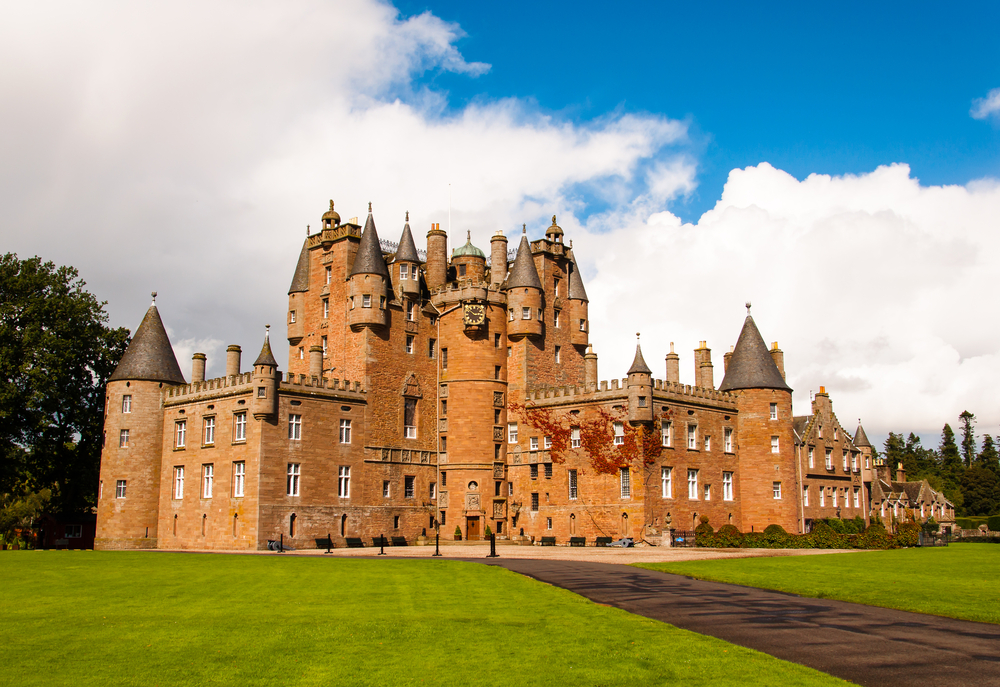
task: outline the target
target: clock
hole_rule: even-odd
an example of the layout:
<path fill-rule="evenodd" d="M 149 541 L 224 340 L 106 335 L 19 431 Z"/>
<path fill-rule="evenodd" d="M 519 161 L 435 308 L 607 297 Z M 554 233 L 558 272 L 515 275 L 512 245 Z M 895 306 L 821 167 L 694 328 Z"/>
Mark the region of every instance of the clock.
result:
<path fill-rule="evenodd" d="M 465 304 L 464 309 L 464 323 L 469 326 L 479 326 L 483 324 L 485 320 L 485 306 L 481 304 Z"/>

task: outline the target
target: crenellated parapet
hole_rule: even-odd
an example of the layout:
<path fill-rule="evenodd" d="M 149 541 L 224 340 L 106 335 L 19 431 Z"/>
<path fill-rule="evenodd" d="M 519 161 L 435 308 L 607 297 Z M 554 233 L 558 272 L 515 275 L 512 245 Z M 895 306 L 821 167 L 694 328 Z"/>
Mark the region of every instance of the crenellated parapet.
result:
<path fill-rule="evenodd" d="M 472 278 L 468 279 L 458 279 L 431 290 L 431 302 L 439 309 L 445 308 L 452 304 L 460 302 L 477 301 L 506 306 L 507 296 L 499 284 L 491 283 L 488 279 Z"/>
<path fill-rule="evenodd" d="M 357 400 L 363 400 L 367 392 L 360 381 L 352 381 L 333 378 L 319 378 L 301 374 L 297 375 L 288 374 L 283 377 L 279 385 L 279 391 L 293 392 L 310 391 L 338 393 L 347 393 L 357 396 Z"/>
<path fill-rule="evenodd" d="M 163 402 L 165 406 L 190 403 L 212 398 L 249 393 L 252 387 L 252 373 L 248 372 L 236 375 L 220 377 L 192 383 L 167 387 L 163 388 Z"/>
<path fill-rule="evenodd" d="M 609 401 L 622 401 L 628 398 L 628 378 L 605 380 L 593 385 L 570 385 L 555 387 L 540 387 L 526 390 L 525 399 L 535 405 L 558 405 L 582 403 L 599 403 Z M 735 412 L 737 397 L 733 394 L 713 389 L 653 379 L 653 402 L 701 403 L 705 405 L 722 406 Z"/>

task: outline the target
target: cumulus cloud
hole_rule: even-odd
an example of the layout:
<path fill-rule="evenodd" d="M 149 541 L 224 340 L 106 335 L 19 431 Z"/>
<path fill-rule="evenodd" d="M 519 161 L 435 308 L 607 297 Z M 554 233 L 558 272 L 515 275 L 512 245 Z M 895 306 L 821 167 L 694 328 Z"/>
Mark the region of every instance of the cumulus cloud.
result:
<path fill-rule="evenodd" d="M 973 101 L 973 106 L 970 111 L 970 115 L 976 119 L 984 119 L 991 116 L 995 117 L 1000 115 L 1000 88 L 990 90 L 985 98 L 978 98 Z"/>

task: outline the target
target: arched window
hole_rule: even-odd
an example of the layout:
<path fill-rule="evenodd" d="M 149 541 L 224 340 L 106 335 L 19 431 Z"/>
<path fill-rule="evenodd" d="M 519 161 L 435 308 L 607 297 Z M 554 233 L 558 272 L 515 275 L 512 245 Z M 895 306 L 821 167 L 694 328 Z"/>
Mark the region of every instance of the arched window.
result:
<path fill-rule="evenodd" d="M 294 538 L 296 531 L 296 516 L 294 513 L 290 515 L 289 522 L 289 535 Z"/>
<path fill-rule="evenodd" d="M 342 537 L 346 536 L 347 514 L 343 514 L 341 519 L 340 534 Z"/>

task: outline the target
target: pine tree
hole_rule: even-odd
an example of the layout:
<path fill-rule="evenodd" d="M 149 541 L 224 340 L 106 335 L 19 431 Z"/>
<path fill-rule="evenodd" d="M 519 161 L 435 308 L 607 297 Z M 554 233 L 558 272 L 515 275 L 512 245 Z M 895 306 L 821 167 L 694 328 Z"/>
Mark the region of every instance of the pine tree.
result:
<path fill-rule="evenodd" d="M 977 463 L 981 466 L 992 470 L 1000 476 L 1000 455 L 998 452 L 993 439 L 988 433 L 983 436 L 982 449 L 977 458 Z"/>
<path fill-rule="evenodd" d="M 969 469 L 976 454 L 976 440 L 974 430 L 976 419 L 975 415 L 966 410 L 960 414 L 962 439 L 961 446 L 961 451 L 965 467 Z"/>

